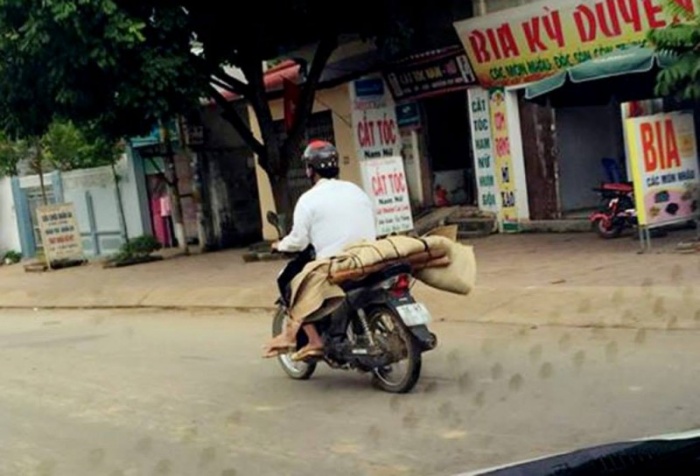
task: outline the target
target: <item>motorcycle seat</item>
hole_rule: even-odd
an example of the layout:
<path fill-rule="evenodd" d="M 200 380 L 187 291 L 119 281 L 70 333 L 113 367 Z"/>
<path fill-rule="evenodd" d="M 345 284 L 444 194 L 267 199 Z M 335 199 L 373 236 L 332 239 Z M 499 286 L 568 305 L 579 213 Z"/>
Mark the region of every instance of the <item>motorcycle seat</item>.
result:
<path fill-rule="evenodd" d="M 633 183 L 629 182 L 621 182 L 619 183 L 605 183 L 601 184 L 601 187 L 596 191 L 605 191 L 627 193 L 633 193 L 634 189 Z"/>

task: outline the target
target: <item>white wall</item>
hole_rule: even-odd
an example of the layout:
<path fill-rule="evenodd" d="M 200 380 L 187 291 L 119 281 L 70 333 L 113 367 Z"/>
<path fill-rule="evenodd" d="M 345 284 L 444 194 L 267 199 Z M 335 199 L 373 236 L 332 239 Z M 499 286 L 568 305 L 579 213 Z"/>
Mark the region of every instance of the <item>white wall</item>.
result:
<path fill-rule="evenodd" d="M 0 181 L 0 251 L 3 255 L 7 250 L 21 251 L 21 246 L 16 217 L 11 182 L 11 178 L 2 178 Z"/>
<path fill-rule="evenodd" d="M 619 110 L 609 106 L 595 107 L 561 108 L 556 110 L 556 125 L 559 150 L 559 158 L 560 189 L 563 212 L 578 210 L 594 207 L 599 204 L 599 196 L 591 190 L 607 179 L 601 160 L 606 157 L 618 159 L 624 154 Z"/>
<path fill-rule="evenodd" d="M 127 159 L 126 155 L 116 164 L 117 172 L 122 178 L 120 186 L 123 204 L 126 217 L 126 221 L 129 237 L 136 237 L 147 233 L 149 231 L 144 229 L 144 220 L 142 216 L 143 210 L 141 206 L 141 199 L 137 183 L 136 173 L 133 161 Z M 148 222 L 149 218 L 147 216 L 145 222 Z M 143 200 L 147 199 L 143 196 Z"/>
<path fill-rule="evenodd" d="M 508 128 L 511 150 L 511 154 L 513 169 L 512 173 L 516 184 L 516 199 L 518 206 L 518 220 L 530 220 L 530 214 L 526 171 L 525 166 L 524 152 L 520 119 L 517 90 L 506 90 L 506 97 L 508 121 Z"/>
<path fill-rule="evenodd" d="M 65 201 L 75 203 L 84 202 L 85 192 L 89 191 L 92 196 L 95 209 L 96 224 L 99 230 L 108 230 L 119 231 L 119 217 L 112 172 L 109 166 L 91 169 L 85 169 L 62 173 L 63 184 Z M 129 237 L 135 237 L 144 233 L 141 217 L 141 210 L 134 170 L 124 156 L 117 164 L 117 172 L 121 178 L 120 186 Z M 84 209 L 85 216 L 78 210 L 81 228 L 90 229 L 87 220 L 87 209 Z M 84 203 L 81 208 L 86 207 Z"/>
<path fill-rule="evenodd" d="M 108 254 L 116 251 L 122 242 L 119 210 L 111 167 L 101 167 L 67 172 L 62 174 L 64 201 L 73 203 L 76 209 L 76 213 L 80 230 L 83 234 L 97 231 L 99 235 L 101 254 Z M 117 165 L 117 173 L 121 176 L 120 186 L 128 235 L 134 237 L 144 234 L 142 212 L 140 204 L 134 169 L 124 155 Z M 91 230 L 88 204 L 86 192 L 90 195 L 94 209 L 95 230 Z M 83 242 L 88 254 L 92 254 L 92 243 L 89 237 L 84 236 Z"/>

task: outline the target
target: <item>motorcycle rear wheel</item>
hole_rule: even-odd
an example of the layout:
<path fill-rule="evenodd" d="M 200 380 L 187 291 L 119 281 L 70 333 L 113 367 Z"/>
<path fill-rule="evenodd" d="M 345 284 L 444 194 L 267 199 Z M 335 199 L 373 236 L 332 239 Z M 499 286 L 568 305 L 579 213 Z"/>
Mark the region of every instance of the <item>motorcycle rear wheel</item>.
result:
<path fill-rule="evenodd" d="M 314 373 L 316 369 L 316 362 L 296 362 L 291 359 L 292 352 L 288 352 L 290 353 L 278 355 L 277 359 L 284 372 L 291 378 L 295 380 L 308 380 Z M 272 336 L 275 337 L 281 334 L 284 328 L 286 313 L 283 307 L 279 306 L 273 319 L 272 328 Z"/>
<path fill-rule="evenodd" d="M 372 333 L 385 331 L 389 338 L 396 337 L 401 341 L 402 350 L 405 357 L 401 362 L 406 361 L 406 370 L 397 375 L 394 370 L 386 368 L 372 370 L 372 382 L 375 387 L 389 393 L 402 394 L 409 393 L 416 385 L 420 376 L 422 364 L 421 352 L 415 339 L 398 314 L 387 306 L 377 306 L 367 312 L 368 325 Z"/>

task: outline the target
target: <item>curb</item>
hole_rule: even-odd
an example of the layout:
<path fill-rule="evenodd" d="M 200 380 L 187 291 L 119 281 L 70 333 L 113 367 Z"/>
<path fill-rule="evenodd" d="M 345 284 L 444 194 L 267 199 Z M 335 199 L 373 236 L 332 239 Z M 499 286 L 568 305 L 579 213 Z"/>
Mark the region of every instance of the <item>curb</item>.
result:
<path fill-rule="evenodd" d="M 77 310 L 81 311 L 100 310 L 142 310 L 165 311 L 189 311 L 193 310 L 202 311 L 224 311 L 224 310 L 243 313 L 268 312 L 273 312 L 277 309 L 273 306 L 265 307 L 227 306 L 204 305 L 200 306 L 196 305 L 179 306 L 175 305 L 166 306 L 152 305 L 69 305 L 47 306 L 40 306 L 20 305 L 16 306 L 0 305 L 0 310 L 28 310 L 39 311 L 54 310 L 58 311 Z"/>

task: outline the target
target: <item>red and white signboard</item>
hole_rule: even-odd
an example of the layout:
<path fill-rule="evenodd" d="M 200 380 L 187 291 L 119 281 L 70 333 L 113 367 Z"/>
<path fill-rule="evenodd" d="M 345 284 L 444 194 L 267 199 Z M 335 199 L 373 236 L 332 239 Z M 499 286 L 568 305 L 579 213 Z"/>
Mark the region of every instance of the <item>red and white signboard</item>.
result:
<path fill-rule="evenodd" d="M 361 161 L 364 189 L 374 201 L 377 220 L 377 236 L 385 236 L 390 234 L 411 231 L 414 227 L 406 178 L 402 156 L 393 156 Z"/>
<path fill-rule="evenodd" d="M 395 104 L 386 84 L 381 77 L 371 77 L 349 83 L 352 106 L 352 118 L 354 141 L 356 150 L 359 160 L 380 158 L 400 155 L 402 146 L 396 114 Z"/>

